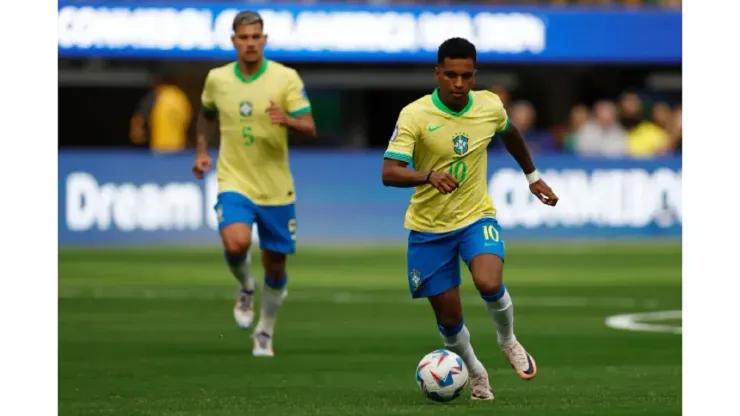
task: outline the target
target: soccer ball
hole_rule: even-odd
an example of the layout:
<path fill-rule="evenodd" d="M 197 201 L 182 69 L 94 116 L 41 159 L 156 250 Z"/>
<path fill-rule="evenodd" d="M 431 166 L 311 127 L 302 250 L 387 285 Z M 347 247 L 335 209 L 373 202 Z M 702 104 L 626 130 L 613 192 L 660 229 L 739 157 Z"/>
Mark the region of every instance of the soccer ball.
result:
<path fill-rule="evenodd" d="M 461 357 L 451 351 L 444 349 L 438 349 L 424 356 L 417 366 L 416 373 L 416 379 L 419 387 L 426 397 L 437 402 L 449 402 L 460 396 L 468 381 L 468 371 Z"/>

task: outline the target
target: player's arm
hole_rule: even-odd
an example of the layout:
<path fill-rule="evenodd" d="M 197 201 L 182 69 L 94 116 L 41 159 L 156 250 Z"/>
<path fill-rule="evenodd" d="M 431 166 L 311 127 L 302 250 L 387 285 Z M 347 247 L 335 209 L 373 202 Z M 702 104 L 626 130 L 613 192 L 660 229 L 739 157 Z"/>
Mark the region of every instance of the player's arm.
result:
<path fill-rule="evenodd" d="M 507 150 L 517 162 L 527 177 L 530 184 L 530 190 L 536 196 L 546 205 L 554 206 L 558 203 L 558 198 L 547 184 L 540 178 L 533 161 L 522 134 L 507 118 L 502 130 L 497 133 L 502 140 Z"/>
<path fill-rule="evenodd" d="M 428 182 L 428 178 L 432 171 L 417 171 L 408 168 L 408 163 L 391 157 L 390 159 L 386 154 L 382 169 L 382 181 L 385 186 L 400 187 L 400 188 L 409 187 L 414 187 L 422 185 Z"/>
<path fill-rule="evenodd" d="M 459 187 L 459 182 L 452 176 L 446 172 L 434 171 L 418 171 L 409 169 L 407 162 L 395 159 L 386 155 L 382 169 L 382 181 L 385 186 L 404 188 L 421 186 L 428 183 L 432 185 L 442 193 L 447 194 L 453 191 Z"/>
<path fill-rule="evenodd" d="M 196 159 L 192 169 L 194 174 L 198 179 L 202 179 L 207 172 L 211 169 L 212 161 L 208 153 L 209 144 L 214 142 L 218 132 L 218 126 L 217 109 L 214 97 L 214 81 L 210 72 L 206 79 L 203 92 L 201 97 L 202 105 L 196 120 Z"/>
<path fill-rule="evenodd" d="M 412 162 L 415 144 L 418 133 L 410 115 L 403 112 L 400 115 L 387 149 L 384 155 L 384 161 L 382 169 L 382 181 L 385 186 L 404 188 L 415 187 L 430 183 L 441 192 L 446 194 L 457 188 L 459 184 L 455 178 L 445 172 L 411 170 L 408 166 Z"/>
<path fill-rule="evenodd" d="M 316 127 L 315 122 L 311 113 L 309 112 L 293 117 L 288 114 L 285 123 L 287 127 L 299 133 L 304 136 L 311 138 L 317 138 L 317 131 Z"/>
<path fill-rule="evenodd" d="M 287 127 L 306 137 L 313 138 L 317 138 L 317 131 L 314 119 L 313 120 L 311 105 L 305 90 L 304 84 L 297 72 L 292 71 L 287 80 L 285 106 L 285 110 L 272 100 L 268 110 L 274 123 L 285 125 Z"/>
<path fill-rule="evenodd" d="M 197 154 L 208 154 L 209 145 L 214 142 L 218 132 L 218 119 L 216 110 L 212 110 L 205 108 L 201 108 L 196 121 L 196 150 Z"/>

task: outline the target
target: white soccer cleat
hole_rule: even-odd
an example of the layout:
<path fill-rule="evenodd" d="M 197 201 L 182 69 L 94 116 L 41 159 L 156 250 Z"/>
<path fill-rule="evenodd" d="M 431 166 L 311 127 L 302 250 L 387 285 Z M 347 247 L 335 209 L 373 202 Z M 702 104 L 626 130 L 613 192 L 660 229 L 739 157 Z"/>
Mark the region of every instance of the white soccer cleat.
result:
<path fill-rule="evenodd" d="M 234 318 L 238 327 L 242 329 L 248 329 L 252 324 L 254 320 L 254 291 L 249 291 L 241 289 L 237 296 L 234 307 Z"/>
<path fill-rule="evenodd" d="M 531 380 L 536 376 L 537 371 L 536 363 L 532 357 L 517 340 L 501 345 L 501 347 L 503 352 L 510 362 L 512 366 L 521 378 L 525 380 Z"/>
<path fill-rule="evenodd" d="M 469 379 L 471 391 L 471 400 L 481 400 L 490 401 L 494 400 L 494 394 L 493 390 L 490 386 L 488 375 L 484 368 L 484 373 L 476 377 L 474 377 L 471 375 Z"/>
<path fill-rule="evenodd" d="M 253 339 L 254 343 L 253 350 L 253 357 L 274 357 L 274 352 L 272 346 L 272 336 L 266 332 L 262 331 L 254 333 Z"/>

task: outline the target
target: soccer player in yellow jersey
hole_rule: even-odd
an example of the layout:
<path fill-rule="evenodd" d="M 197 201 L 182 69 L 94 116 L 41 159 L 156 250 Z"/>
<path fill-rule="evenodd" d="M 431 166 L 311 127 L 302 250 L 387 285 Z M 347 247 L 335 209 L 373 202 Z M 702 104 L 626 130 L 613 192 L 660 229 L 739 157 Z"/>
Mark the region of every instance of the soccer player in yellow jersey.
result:
<path fill-rule="evenodd" d="M 535 361 L 514 336 L 512 300 L 503 283 L 504 243 L 487 186 L 487 148 L 495 134 L 499 136 L 525 173 L 532 192 L 545 204 L 554 206 L 559 199 L 539 176 L 520 132 L 511 124 L 499 96 L 489 91 L 470 91 L 475 82 L 476 49 L 473 44 L 463 38 L 453 38 L 444 42 L 438 49 L 438 63 L 435 69 L 437 88 L 434 92 L 411 103 L 401 111 L 384 158 L 382 177 L 384 185 L 398 187 L 416 187 L 405 220 L 405 227 L 409 229 L 407 260 L 409 288 L 413 298 L 429 298 L 446 348 L 462 356 L 470 374 L 471 398 L 475 400 L 493 400 L 494 395 L 489 383 L 487 371 L 476 357 L 470 342 L 470 334 L 463 321 L 459 287 L 461 282 L 459 257 L 465 262 L 495 324 L 501 349 L 521 378 L 532 379 L 537 371 Z"/>
<path fill-rule="evenodd" d="M 249 253 L 253 224 L 257 224 L 265 273 L 259 321 L 254 331 L 253 356 L 274 356 L 272 344 L 277 313 L 287 293 L 286 255 L 295 252 L 296 227 L 294 182 L 288 165 L 288 128 L 310 137 L 316 137 L 316 129 L 302 81 L 296 71 L 264 57 L 263 52 L 267 38 L 262 18 L 255 12 L 240 12 L 234 19 L 232 40 L 238 56 L 237 61 L 208 72 L 202 96 L 202 109 L 197 120 L 197 151 L 193 171 L 197 178 L 202 178 L 212 165 L 207 146 L 219 126 L 221 140 L 217 164 L 218 196 L 216 210 L 227 263 L 240 285 L 234 309 L 234 316 L 238 326 L 246 330 L 253 323 L 255 280 L 250 274 Z"/>

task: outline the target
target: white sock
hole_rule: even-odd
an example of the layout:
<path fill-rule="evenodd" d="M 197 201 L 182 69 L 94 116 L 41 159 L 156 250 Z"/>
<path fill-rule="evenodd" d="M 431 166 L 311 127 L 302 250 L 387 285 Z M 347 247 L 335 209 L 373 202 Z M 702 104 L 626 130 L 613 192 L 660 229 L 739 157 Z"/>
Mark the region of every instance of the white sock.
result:
<path fill-rule="evenodd" d="M 272 336 L 279 310 L 287 294 L 287 290 L 285 286 L 287 280 L 287 276 L 282 283 L 279 289 L 274 288 L 267 284 L 267 279 L 263 286 L 261 302 L 261 311 L 256 332 L 265 332 Z"/>
<path fill-rule="evenodd" d="M 490 296 L 483 296 L 486 308 L 489 314 L 492 318 L 496 326 L 498 343 L 501 345 L 517 340 L 514 334 L 514 316 L 513 303 L 509 293 L 503 285 L 501 290 L 495 294 Z"/>
<path fill-rule="evenodd" d="M 463 324 L 462 329 L 457 334 L 449 336 L 442 334 L 444 341 L 445 347 L 449 350 L 459 355 L 463 360 L 471 376 L 475 377 L 484 373 L 485 370 L 481 362 L 477 359 L 470 341 L 470 334 L 466 326 Z"/>
<path fill-rule="evenodd" d="M 242 289 L 253 294 L 256 286 L 256 279 L 251 274 L 251 252 L 248 251 L 244 259 L 231 259 L 227 254 L 227 262 L 232 273 L 239 283 Z"/>

